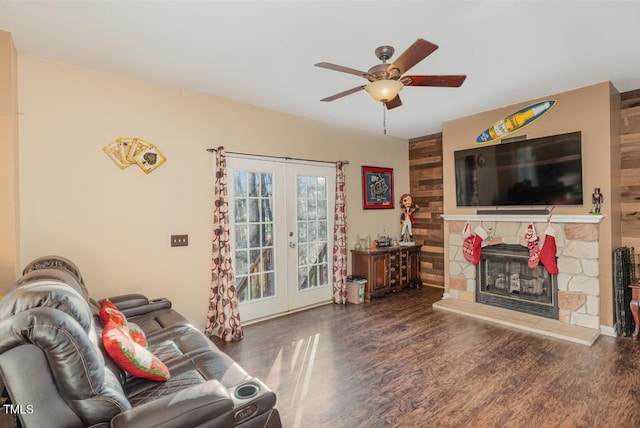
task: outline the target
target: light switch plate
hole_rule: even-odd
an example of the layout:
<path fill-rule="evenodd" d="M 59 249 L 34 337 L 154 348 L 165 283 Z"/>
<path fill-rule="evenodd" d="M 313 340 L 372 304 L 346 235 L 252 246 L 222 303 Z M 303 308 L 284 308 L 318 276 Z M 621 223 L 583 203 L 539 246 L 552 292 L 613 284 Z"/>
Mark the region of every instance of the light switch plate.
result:
<path fill-rule="evenodd" d="M 186 235 L 171 235 L 171 247 L 188 246 L 188 235 L 184 234 Z"/>

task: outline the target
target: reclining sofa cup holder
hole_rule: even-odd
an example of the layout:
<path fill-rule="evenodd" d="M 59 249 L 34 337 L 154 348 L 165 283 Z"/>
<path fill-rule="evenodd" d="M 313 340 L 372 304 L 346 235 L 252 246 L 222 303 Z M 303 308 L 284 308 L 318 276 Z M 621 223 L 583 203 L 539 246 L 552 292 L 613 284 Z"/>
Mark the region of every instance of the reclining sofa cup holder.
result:
<path fill-rule="evenodd" d="M 256 383 L 250 382 L 244 384 L 240 386 L 235 390 L 234 395 L 237 399 L 244 400 L 250 399 L 256 397 L 260 391 L 260 387 Z"/>

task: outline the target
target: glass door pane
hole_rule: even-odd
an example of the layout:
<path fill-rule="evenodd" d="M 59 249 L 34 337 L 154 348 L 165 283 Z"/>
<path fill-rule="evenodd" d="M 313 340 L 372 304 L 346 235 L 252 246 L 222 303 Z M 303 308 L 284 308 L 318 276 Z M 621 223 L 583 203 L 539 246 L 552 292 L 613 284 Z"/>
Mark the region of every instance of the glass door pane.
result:
<path fill-rule="evenodd" d="M 233 172 L 234 186 L 234 198 L 233 196 L 235 226 L 234 253 L 237 292 L 240 303 L 271 297 L 275 295 L 275 288 L 274 277 L 275 267 L 273 261 L 274 254 L 273 195 L 273 173 L 237 170 Z"/>
<path fill-rule="evenodd" d="M 297 204 L 298 258 L 298 278 L 297 283 L 298 291 L 320 287 L 329 285 L 328 269 L 327 202 L 327 185 L 325 177 L 309 176 L 297 176 L 296 183 Z"/>

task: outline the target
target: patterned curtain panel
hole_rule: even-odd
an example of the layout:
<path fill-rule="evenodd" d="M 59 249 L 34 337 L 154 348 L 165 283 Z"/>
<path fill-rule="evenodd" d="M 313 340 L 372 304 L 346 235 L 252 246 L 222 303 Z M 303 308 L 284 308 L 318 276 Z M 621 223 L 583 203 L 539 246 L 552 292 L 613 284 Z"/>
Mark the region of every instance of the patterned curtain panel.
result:
<path fill-rule="evenodd" d="M 346 202 L 344 167 L 343 162 L 337 162 L 336 167 L 336 184 L 335 207 L 334 241 L 333 252 L 333 299 L 336 304 L 345 304 L 347 295 L 347 286 L 346 282 L 347 270 L 347 225 Z"/>
<path fill-rule="evenodd" d="M 240 321 L 234 274 L 232 267 L 232 258 L 229 229 L 230 225 L 227 190 L 226 158 L 224 148 L 220 146 L 216 152 L 216 162 L 214 200 L 214 214 L 213 229 L 214 233 L 212 245 L 212 272 L 211 289 L 205 334 L 210 337 L 215 335 L 226 341 L 241 340 L 244 334 Z"/>

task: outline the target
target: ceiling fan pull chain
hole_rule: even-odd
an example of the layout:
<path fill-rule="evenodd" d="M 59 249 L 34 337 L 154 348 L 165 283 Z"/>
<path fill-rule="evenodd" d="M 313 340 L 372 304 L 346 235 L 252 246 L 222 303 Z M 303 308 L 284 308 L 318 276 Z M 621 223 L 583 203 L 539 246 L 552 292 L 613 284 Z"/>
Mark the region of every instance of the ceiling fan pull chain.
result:
<path fill-rule="evenodd" d="M 381 102 L 382 107 L 383 111 L 383 134 L 385 135 L 387 134 L 386 123 L 386 110 L 384 102 Z"/>

